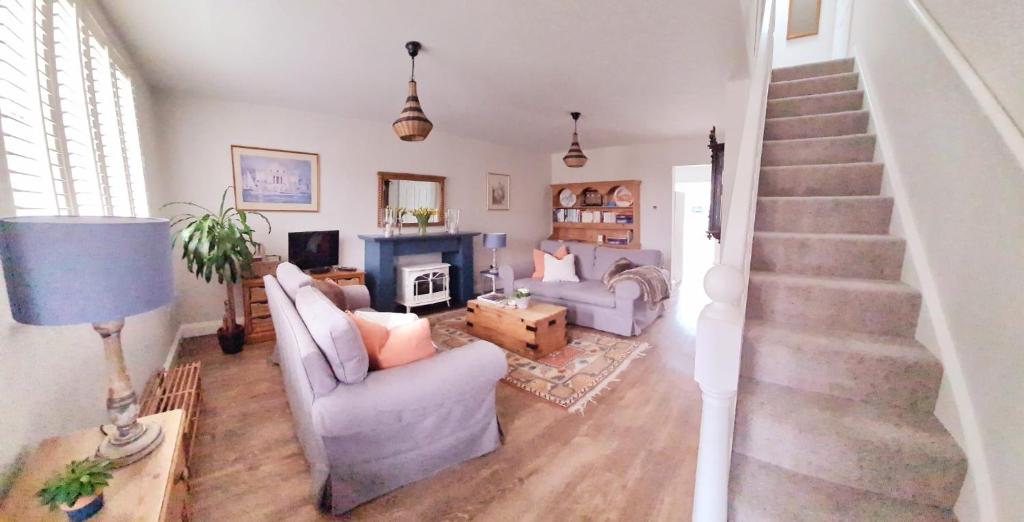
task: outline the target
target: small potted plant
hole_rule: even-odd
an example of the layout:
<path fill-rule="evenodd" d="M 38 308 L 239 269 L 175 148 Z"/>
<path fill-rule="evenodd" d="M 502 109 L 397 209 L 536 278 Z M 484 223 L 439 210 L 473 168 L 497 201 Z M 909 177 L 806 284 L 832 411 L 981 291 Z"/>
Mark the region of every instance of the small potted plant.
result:
<path fill-rule="evenodd" d="M 516 308 L 521 309 L 525 309 L 529 307 L 531 296 L 530 290 L 526 288 L 518 288 L 515 292 L 513 298 Z"/>
<path fill-rule="evenodd" d="M 191 202 L 173 202 L 163 206 L 183 205 L 197 209 L 202 212 L 185 213 L 175 217 L 170 226 L 184 225 L 174 236 L 172 246 L 180 240 L 182 247 L 182 257 L 185 261 L 188 271 L 210 283 L 215 276 L 218 282 L 225 285 L 227 296 L 222 324 L 217 333 L 220 346 L 225 354 L 239 353 L 244 346 L 245 336 L 244 328 L 236 322 L 234 286 L 241 281 L 243 273 L 248 270 L 260 244 L 253 239 L 255 231 L 248 222 L 249 216 L 257 216 L 266 223 L 269 234 L 271 222 L 259 212 L 241 210 L 226 206 L 226 197 L 233 187 L 229 186 L 222 195 L 220 207 L 216 212 Z"/>
<path fill-rule="evenodd" d="M 408 211 L 416 220 L 418 224 L 418 231 L 419 235 L 426 235 L 427 231 L 427 226 L 431 218 L 437 214 L 437 209 L 421 207 Z"/>
<path fill-rule="evenodd" d="M 83 460 L 72 461 L 63 472 L 47 481 L 37 494 L 42 504 L 50 507 L 51 510 L 62 509 L 72 522 L 78 522 L 86 520 L 98 513 L 104 506 L 102 489 L 107 486 L 112 478 L 112 463 L 104 459 L 88 458 Z"/>

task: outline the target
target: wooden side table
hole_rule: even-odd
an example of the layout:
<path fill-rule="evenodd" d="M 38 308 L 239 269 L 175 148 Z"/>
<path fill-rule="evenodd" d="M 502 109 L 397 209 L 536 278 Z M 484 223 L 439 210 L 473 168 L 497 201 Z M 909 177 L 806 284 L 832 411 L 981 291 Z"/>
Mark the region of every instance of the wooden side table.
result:
<path fill-rule="evenodd" d="M 245 279 L 242 281 L 243 303 L 246 340 L 247 344 L 271 341 L 276 339 L 264 285 L 262 277 Z M 320 274 L 309 274 L 313 279 L 330 279 L 339 284 L 356 284 L 365 285 L 365 272 L 359 271 L 345 271 L 333 269 L 328 272 Z"/>
<path fill-rule="evenodd" d="M 182 443 L 184 417 L 181 409 L 140 418 L 158 423 L 163 427 L 164 441 L 153 453 L 126 467 L 114 470 L 110 484 L 104 491 L 104 508 L 90 521 L 175 521 L 186 520 L 187 486 L 187 471 Z M 23 470 L 0 509 L 0 520 L 66 521 L 67 517 L 60 511 L 52 511 L 40 504 L 35 494 L 50 477 L 62 471 L 71 460 L 79 460 L 93 455 L 105 435 L 96 427 L 67 435 L 44 440 L 27 460 Z"/>

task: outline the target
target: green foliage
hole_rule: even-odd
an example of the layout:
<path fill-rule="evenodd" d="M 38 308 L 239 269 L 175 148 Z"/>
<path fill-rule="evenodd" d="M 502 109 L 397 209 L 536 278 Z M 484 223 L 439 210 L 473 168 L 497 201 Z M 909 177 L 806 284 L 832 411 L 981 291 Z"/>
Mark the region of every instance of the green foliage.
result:
<path fill-rule="evenodd" d="M 71 506 L 81 498 L 98 494 L 109 482 L 113 477 L 111 472 L 112 468 L 111 462 L 104 459 L 88 458 L 83 460 L 73 461 L 65 468 L 64 472 L 48 480 L 37 493 L 41 503 L 55 510 L 61 505 Z"/>
<path fill-rule="evenodd" d="M 514 296 L 515 299 L 521 299 L 530 297 L 531 293 L 529 289 L 524 287 L 525 288 L 519 288 L 515 291 Z"/>
<path fill-rule="evenodd" d="M 182 246 L 182 257 L 186 262 L 187 269 L 197 277 L 210 283 L 215 275 L 219 283 L 239 283 L 244 270 L 248 269 L 252 261 L 254 252 L 259 245 L 253 238 L 254 230 L 248 222 L 249 216 L 255 215 L 264 220 L 270 232 L 270 221 L 261 213 L 252 211 L 248 212 L 226 206 L 226 196 L 233 187 L 229 186 L 223 193 L 219 211 L 215 212 L 191 202 L 174 202 L 166 204 L 162 208 L 174 205 L 183 205 L 202 210 L 202 213 L 184 213 L 174 217 L 171 227 L 185 224 L 175 235 L 173 241 L 175 246 L 180 239 Z"/>

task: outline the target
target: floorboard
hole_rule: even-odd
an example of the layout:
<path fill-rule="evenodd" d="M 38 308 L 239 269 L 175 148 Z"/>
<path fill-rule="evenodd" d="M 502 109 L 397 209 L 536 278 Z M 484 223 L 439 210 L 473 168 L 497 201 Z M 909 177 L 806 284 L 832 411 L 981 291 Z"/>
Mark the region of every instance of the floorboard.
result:
<path fill-rule="evenodd" d="M 495 452 L 400 489 L 361 506 L 341 518 L 319 513 L 310 499 L 308 469 L 294 432 L 279 369 L 268 361 L 273 343 L 250 345 L 239 355 L 222 355 L 214 335 L 184 340 L 181 361 L 202 360 L 203 406 L 191 467 L 191 503 L 196 521 L 257 520 L 292 521 L 323 520 L 539 520 L 688 520 L 691 510 L 700 410 L 699 390 L 692 377 L 694 302 L 679 303 L 678 297 L 671 302 L 667 314 L 639 338 L 653 344 L 646 356 L 636 360 L 579 416 L 506 384 L 498 384 L 497 409 L 506 435 L 506 443 Z"/>

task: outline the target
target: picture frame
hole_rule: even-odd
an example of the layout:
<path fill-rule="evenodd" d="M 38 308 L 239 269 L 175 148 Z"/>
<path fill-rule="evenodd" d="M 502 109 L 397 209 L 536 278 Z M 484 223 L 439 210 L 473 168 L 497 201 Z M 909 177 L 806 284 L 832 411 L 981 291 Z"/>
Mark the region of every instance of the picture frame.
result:
<path fill-rule="evenodd" d="M 320 167 L 319 154 L 313 153 L 250 146 L 232 145 L 231 150 L 235 205 L 238 210 L 319 212 L 320 190 Z"/>
<path fill-rule="evenodd" d="M 800 38 L 814 36 L 819 34 L 819 30 L 821 11 L 821 0 L 789 0 L 789 4 L 787 18 L 787 40 Z"/>
<path fill-rule="evenodd" d="M 510 176 L 505 174 L 492 173 L 488 173 L 486 181 L 486 198 L 488 210 L 510 210 Z"/>

